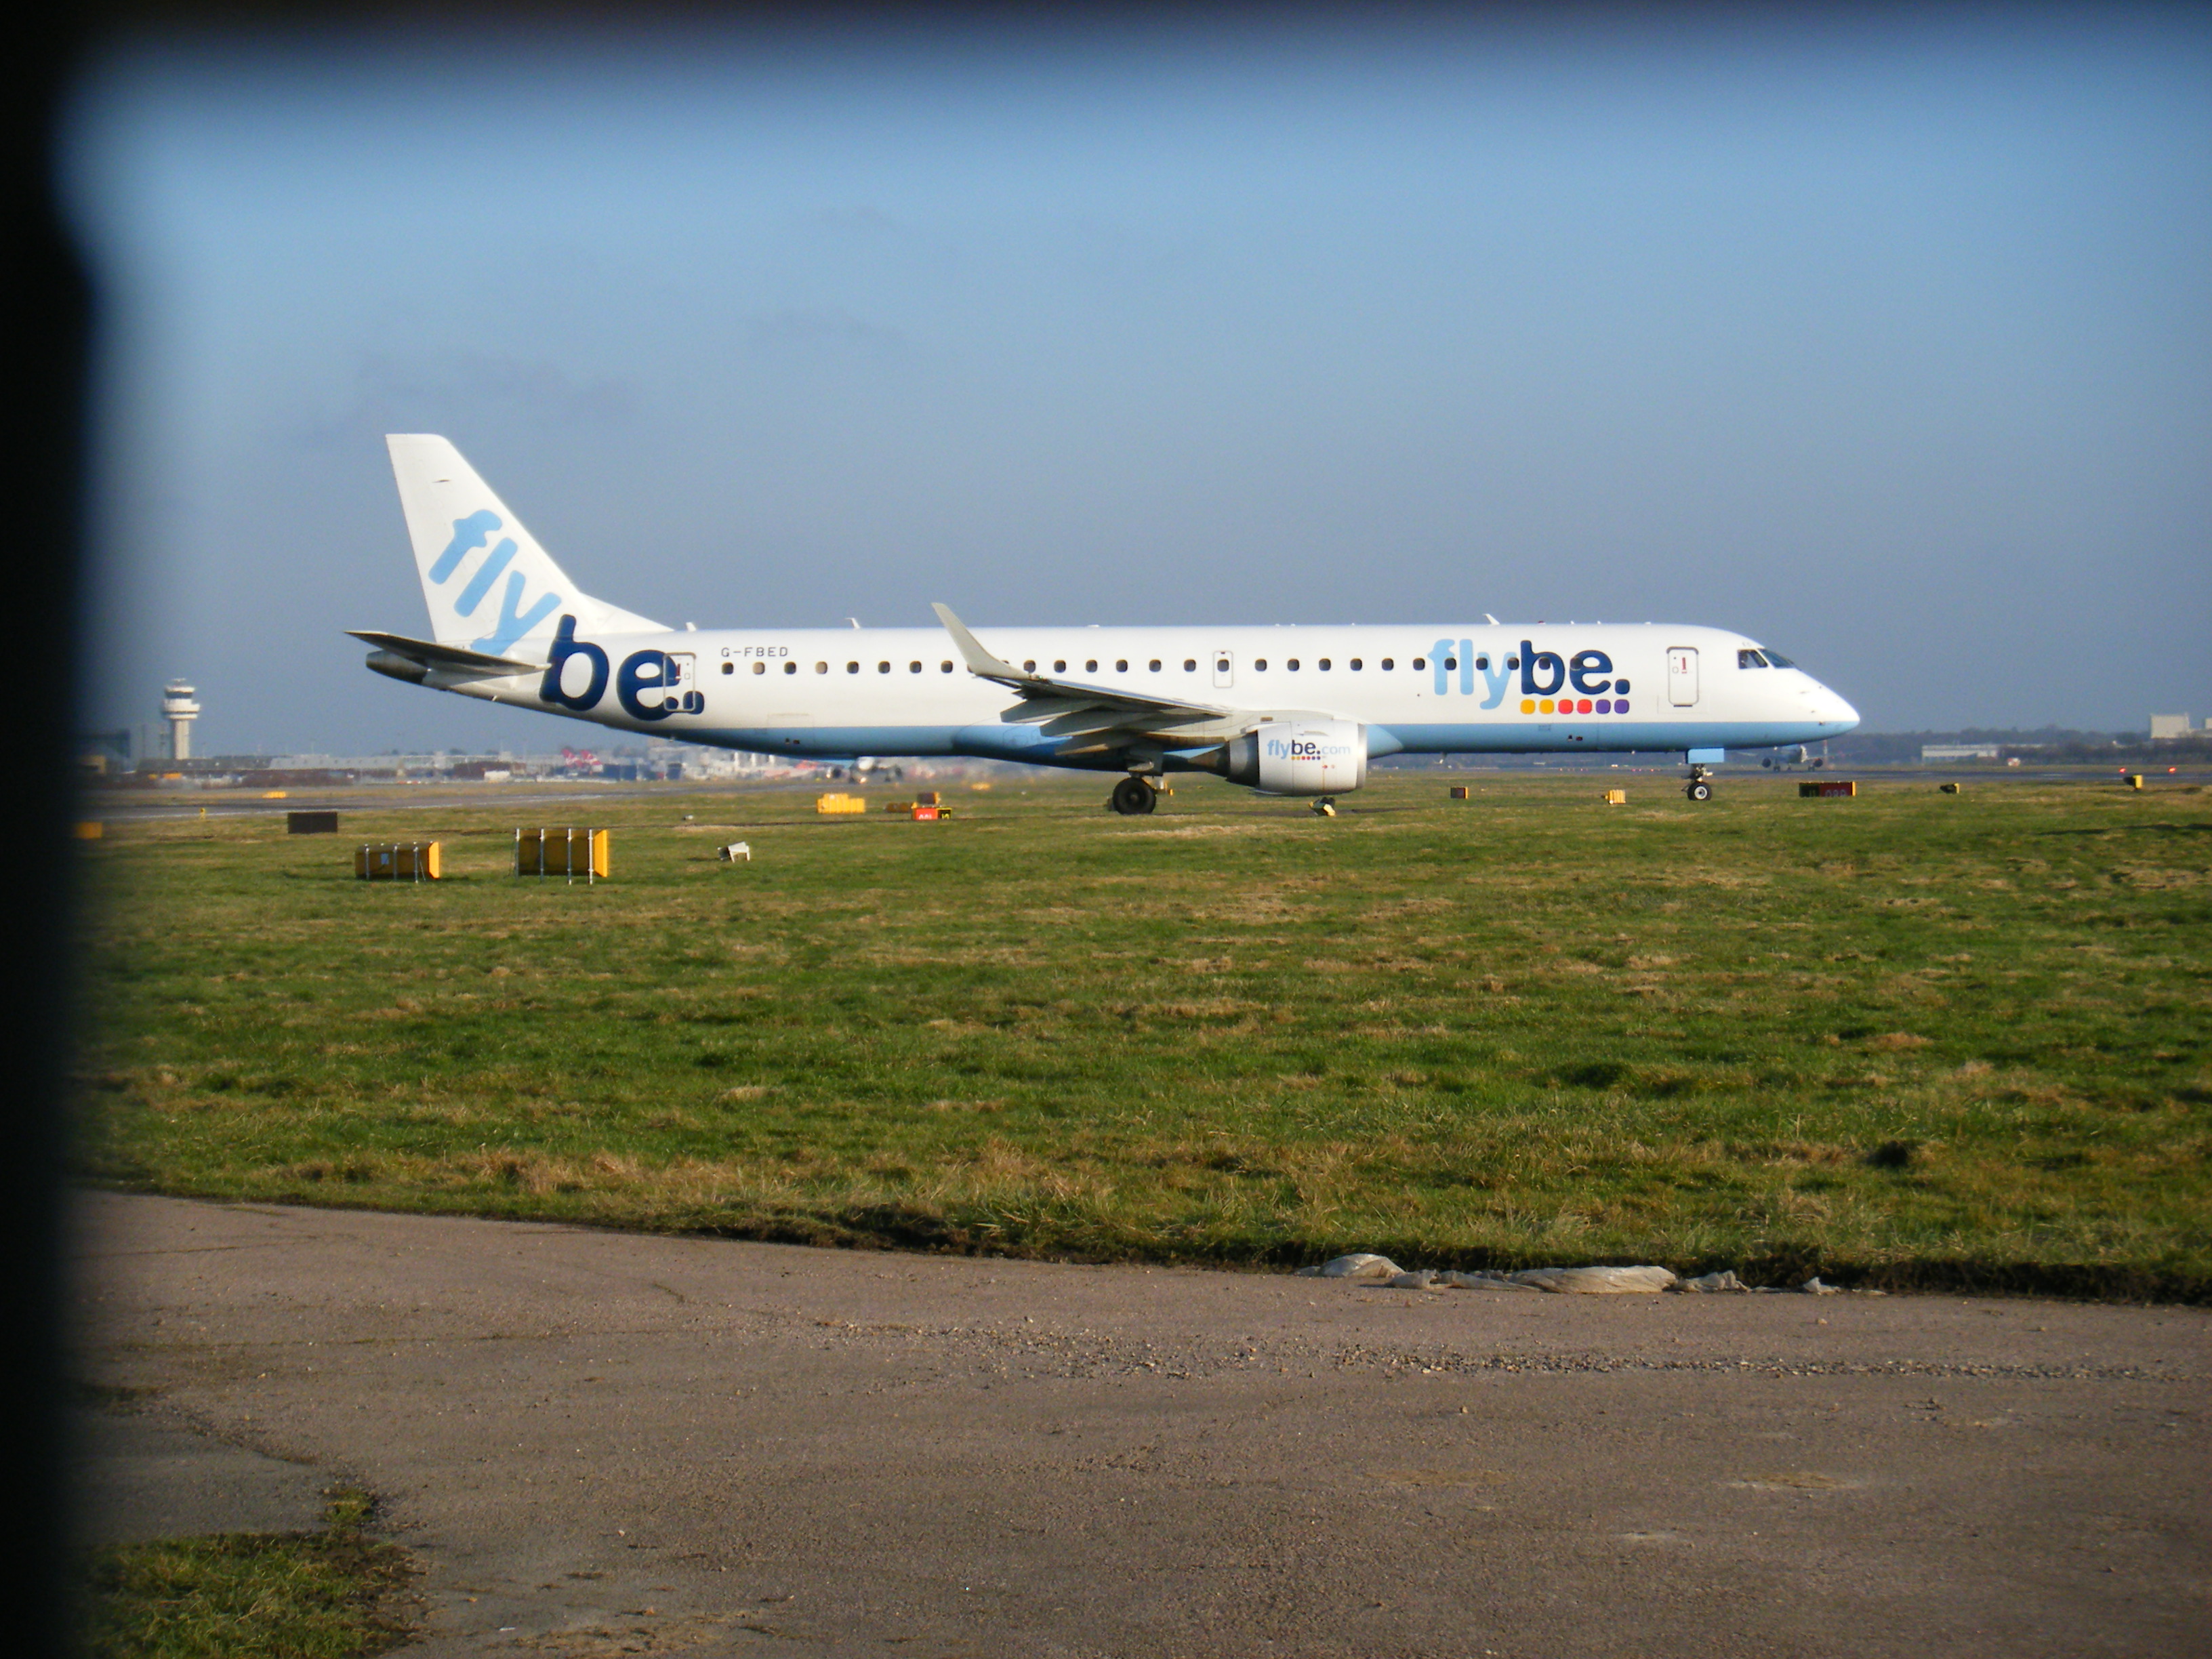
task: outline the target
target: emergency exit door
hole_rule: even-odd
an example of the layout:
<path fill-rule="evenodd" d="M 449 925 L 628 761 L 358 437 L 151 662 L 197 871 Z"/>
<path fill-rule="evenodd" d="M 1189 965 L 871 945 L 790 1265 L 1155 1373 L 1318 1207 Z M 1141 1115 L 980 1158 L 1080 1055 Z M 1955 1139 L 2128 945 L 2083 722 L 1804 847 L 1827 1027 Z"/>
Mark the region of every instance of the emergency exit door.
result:
<path fill-rule="evenodd" d="M 1216 688 L 1228 689 L 1234 686 L 1234 659 L 1232 651 L 1218 650 L 1212 653 L 1212 684 Z"/>
<path fill-rule="evenodd" d="M 620 672 L 626 698 L 635 694 L 638 708 L 648 718 L 657 717 L 653 712 L 697 714 L 704 710 L 704 698 L 697 685 L 696 653 L 637 653 L 626 660 Z M 657 706 L 652 695 L 655 690 L 661 694 Z"/>
<path fill-rule="evenodd" d="M 1698 699 L 1698 651 L 1693 647 L 1670 647 L 1668 652 L 1668 668 L 1667 676 L 1669 703 L 1680 708 L 1694 706 Z"/>

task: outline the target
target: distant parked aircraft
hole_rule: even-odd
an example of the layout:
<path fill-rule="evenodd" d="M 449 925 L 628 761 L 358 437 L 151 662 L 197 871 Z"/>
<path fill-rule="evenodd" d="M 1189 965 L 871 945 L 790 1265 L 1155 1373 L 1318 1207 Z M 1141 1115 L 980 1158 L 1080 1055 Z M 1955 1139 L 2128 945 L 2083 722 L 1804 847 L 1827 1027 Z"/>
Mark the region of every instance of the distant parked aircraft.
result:
<path fill-rule="evenodd" d="M 671 628 L 581 592 L 443 436 L 399 434 L 386 440 L 430 617 L 430 639 L 362 630 L 374 671 L 436 690 L 704 744 L 801 757 L 966 756 L 1119 774 L 1109 804 L 1121 813 L 1151 812 L 1164 774 L 1208 771 L 1269 794 L 1315 798 L 1317 809 L 1364 784 L 1370 758 L 1404 753 L 1684 752 L 1694 799 L 1710 797 L 1706 768 L 1725 750 L 1818 741 L 1856 726 L 1852 706 L 1778 653 L 1727 629 L 1669 625 L 1452 623 L 1365 626 L 990 627 L 980 637 L 943 604 L 933 606 L 942 629 Z"/>

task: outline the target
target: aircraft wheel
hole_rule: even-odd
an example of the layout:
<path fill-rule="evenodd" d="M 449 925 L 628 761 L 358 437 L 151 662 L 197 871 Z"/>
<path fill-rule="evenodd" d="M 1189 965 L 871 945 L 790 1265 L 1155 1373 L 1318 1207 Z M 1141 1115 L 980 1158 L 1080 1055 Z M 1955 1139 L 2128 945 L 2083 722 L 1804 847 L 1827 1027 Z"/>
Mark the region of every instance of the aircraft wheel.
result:
<path fill-rule="evenodd" d="M 1686 788 L 1686 794 L 1691 800 L 1701 802 L 1708 800 L 1712 797 L 1711 785 L 1702 780 L 1691 782 Z"/>
<path fill-rule="evenodd" d="M 1109 805 L 1115 812 L 1126 816 L 1139 816 L 1152 813 L 1156 805 L 1156 792 L 1139 776 L 1129 775 L 1117 783 L 1109 798 Z"/>

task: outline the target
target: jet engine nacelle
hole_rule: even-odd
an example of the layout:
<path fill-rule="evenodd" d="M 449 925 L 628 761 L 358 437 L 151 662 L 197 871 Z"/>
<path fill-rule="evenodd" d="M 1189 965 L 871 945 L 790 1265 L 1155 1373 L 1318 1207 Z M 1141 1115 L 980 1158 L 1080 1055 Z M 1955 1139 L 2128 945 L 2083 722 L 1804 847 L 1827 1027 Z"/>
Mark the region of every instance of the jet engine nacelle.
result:
<path fill-rule="evenodd" d="M 1288 796 L 1333 795 L 1357 790 L 1364 785 L 1369 754 L 1364 726 L 1352 721 L 1275 721 L 1263 724 L 1229 742 L 1223 750 L 1223 772 L 1231 781 L 1268 793 Z"/>

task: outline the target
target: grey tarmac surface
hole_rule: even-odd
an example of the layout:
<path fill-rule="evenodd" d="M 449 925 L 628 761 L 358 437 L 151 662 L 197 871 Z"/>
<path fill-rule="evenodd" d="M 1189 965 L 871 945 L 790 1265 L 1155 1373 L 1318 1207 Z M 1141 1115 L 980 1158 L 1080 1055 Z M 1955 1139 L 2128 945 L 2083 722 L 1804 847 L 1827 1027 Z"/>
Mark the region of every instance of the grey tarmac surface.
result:
<path fill-rule="evenodd" d="M 82 1201 L 82 1374 L 135 1395 L 148 1423 L 367 1484 L 424 1565 L 429 1622 L 415 1655 L 2102 1655 L 2212 1652 L 2212 1316 L 2204 1310 L 1941 1297 L 1571 1296 L 1377 1290 L 1282 1276 L 832 1251 L 479 1221 L 91 1195 Z"/>
<path fill-rule="evenodd" d="M 73 1490 L 78 1503 L 77 1529 L 88 1543 L 123 1544 L 225 1532 L 285 1533 L 317 1529 L 321 1525 L 328 1478 L 311 1463 L 291 1462 L 222 1440 L 125 1403 L 109 1409 L 80 1408 L 72 1425 Z"/>

